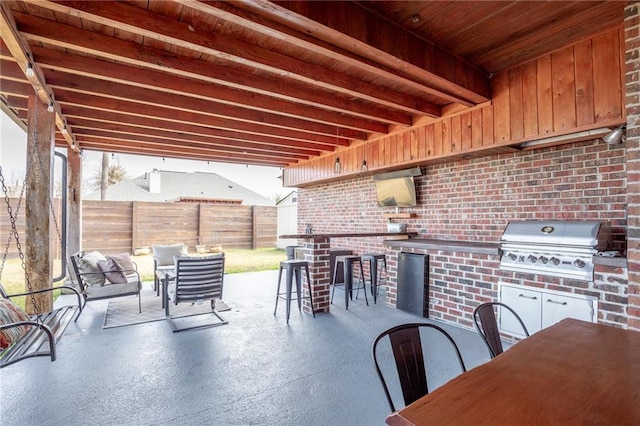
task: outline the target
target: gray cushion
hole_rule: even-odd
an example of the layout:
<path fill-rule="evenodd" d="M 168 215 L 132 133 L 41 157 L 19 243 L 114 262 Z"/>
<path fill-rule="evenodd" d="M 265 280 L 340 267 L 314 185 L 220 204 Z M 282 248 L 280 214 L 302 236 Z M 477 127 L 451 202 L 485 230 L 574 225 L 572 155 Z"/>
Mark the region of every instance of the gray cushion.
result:
<path fill-rule="evenodd" d="M 106 278 L 110 284 L 122 284 L 127 283 L 127 277 L 123 271 L 121 267 L 115 259 L 111 257 L 104 261 L 99 261 L 98 264 L 101 270 Z"/>
<path fill-rule="evenodd" d="M 184 249 L 184 244 L 176 244 L 172 245 L 153 245 L 153 255 L 156 260 L 158 266 L 165 266 L 174 265 L 174 257 L 179 257 L 183 255 Z"/>
<path fill-rule="evenodd" d="M 100 268 L 98 262 L 107 260 L 101 253 L 94 251 L 94 252 L 83 254 L 78 260 L 77 264 L 80 274 L 83 274 L 82 278 L 87 285 L 91 286 L 95 285 L 102 286 L 105 282 L 105 277 Z"/>
<path fill-rule="evenodd" d="M 115 255 L 111 255 L 107 257 L 113 259 L 120 265 L 120 267 L 128 273 L 137 269 L 131 258 L 129 253 L 122 253 Z"/>

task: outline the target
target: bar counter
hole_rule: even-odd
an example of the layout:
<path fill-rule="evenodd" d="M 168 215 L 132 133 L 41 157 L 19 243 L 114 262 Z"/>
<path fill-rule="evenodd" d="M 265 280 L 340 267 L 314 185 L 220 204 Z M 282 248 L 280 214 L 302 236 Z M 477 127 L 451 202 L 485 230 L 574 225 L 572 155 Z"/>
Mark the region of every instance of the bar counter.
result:
<path fill-rule="evenodd" d="M 345 232 L 343 233 L 323 233 L 301 234 L 280 235 L 279 238 L 284 239 L 305 239 L 310 240 L 319 239 L 342 238 L 367 237 L 372 237 L 405 236 L 411 237 L 417 235 L 417 232 L 351 232 Z"/>
<path fill-rule="evenodd" d="M 489 255 L 500 256 L 500 243 L 495 243 L 472 241 L 437 239 L 412 238 L 407 240 L 389 240 L 384 242 L 384 246 L 397 250 L 409 249 L 430 250 L 470 253 L 476 253 Z M 626 268 L 627 264 L 627 257 L 613 257 L 593 256 L 594 265 L 599 265 L 616 268 Z"/>

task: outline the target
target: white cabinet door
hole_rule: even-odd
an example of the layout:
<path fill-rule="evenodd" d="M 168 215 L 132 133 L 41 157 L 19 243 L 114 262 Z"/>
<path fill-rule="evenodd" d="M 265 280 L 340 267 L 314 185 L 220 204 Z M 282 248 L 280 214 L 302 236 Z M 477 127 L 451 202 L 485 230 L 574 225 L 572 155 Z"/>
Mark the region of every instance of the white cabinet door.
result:
<path fill-rule="evenodd" d="M 513 309 L 521 318 L 531 335 L 541 329 L 542 292 L 522 287 L 514 287 L 503 285 L 501 288 L 500 301 Z M 517 320 L 506 310 L 499 312 L 500 320 L 499 329 L 507 333 L 516 336 L 525 337 L 522 328 Z"/>
<path fill-rule="evenodd" d="M 542 327 L 546 328 L 566 318 L 573 318 L 585 321 L 592 322 L 597 319 L 595 313 L 594 304 L 598 302 L 594 299 L 587 296 L 575 297 L 555 294 L 553 293 L 543 293 L 542 312 Z"/>

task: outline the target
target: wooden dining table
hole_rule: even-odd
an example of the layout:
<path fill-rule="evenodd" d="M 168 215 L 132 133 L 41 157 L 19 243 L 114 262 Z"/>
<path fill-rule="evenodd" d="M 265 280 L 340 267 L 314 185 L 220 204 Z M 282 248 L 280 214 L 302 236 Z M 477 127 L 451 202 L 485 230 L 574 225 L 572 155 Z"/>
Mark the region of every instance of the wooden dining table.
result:
<path fill-rule="evenodd" d="M 571 319 L 566 319 L 519 342 L 492 360 L 458 376 L 429 394 L 387 417 L 386 422 L 391 425 L 640 425 L 640 332 Z"/>

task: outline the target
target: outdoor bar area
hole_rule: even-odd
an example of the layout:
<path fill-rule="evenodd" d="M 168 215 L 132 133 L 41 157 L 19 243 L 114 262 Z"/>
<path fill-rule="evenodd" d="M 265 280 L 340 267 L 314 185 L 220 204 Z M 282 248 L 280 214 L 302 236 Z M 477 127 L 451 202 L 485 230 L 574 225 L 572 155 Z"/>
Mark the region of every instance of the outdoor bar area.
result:
<path fill-rule="evenodd" d="M 26 278 L 24 293 L 12 294 L 0 285 L 0 424 L 429 425 L 640 424 L 640 2 L 270 1 L 89 2 L 15 0 L 0 3 L 0 108 L 26 132 L 27 172 L 22 192 L 10 196 L 3 163 L 0 176 L 6 206 L 0 214 L 0 234 L 16 240 L 19 255 L 7 248 L 0 270 L 0 284 L 5 261 L 19 259 Z M 84 151 L 242 165 L 250 176 L 257 167 L 272 168 L 290 194 L 271 205 L 252 205 L 237 197 L 205 197 L 205 188 L 155 204 L 161 171 L 128 193 L 147 191 L 149 200 L 123 205 L 83 198 Z M 257 251 L 268 246 L 280 256 L 271 266 L 232 271 L 232 245 Z M 152 274 L 143 275 L 135 250 L 148 244 Z M 64 157 L 64 182 L 57 184 L 55 156 Z M 82 219 L 89 206 L 97 211 L 90 224 Z M 64 190 L 60 200 L 52 198 L 56 184 Z M 151 234 L 163 240 L 144 245 Z M 62 234 L 55 215 L 64 215 Z M 53 278 L 60 263 L 63 278 Z"/>

